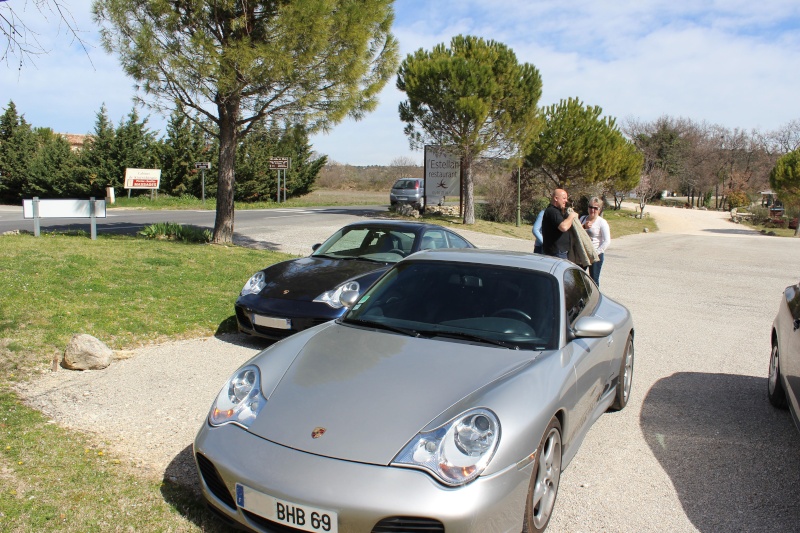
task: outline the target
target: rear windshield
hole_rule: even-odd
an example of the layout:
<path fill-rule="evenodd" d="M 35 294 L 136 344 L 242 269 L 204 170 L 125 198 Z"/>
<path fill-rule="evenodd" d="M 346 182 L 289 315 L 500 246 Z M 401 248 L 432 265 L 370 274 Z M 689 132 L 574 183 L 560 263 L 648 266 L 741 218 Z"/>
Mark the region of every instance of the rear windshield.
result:
<path fill-rule="evenodd" d="M 418 188 L 418 183 L 421 188 L 421 181 L 414 179 L 401 179 L 396 182 L 393 187 L 395 189 L 414 189 Z"/>

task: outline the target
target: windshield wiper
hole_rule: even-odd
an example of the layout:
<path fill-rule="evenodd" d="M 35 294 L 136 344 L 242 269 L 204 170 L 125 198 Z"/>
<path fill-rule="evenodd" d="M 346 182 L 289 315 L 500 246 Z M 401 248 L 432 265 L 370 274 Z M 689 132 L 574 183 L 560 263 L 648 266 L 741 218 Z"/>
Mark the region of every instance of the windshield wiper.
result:
<path fill-rule="evenodd" d="M 471 340 L 489 344 L 510 349 L 519 350 L 519 346 L 516 344 L 511 342 L 493 339 L 478 335 L 464 332 L 447 330 L 447 331 L 430 330 L 432 331 L 419 332 L 430 338 L 438 336 L 457 339 Z"/>
<path fill-rule="evenodd" d="M 421 335 L 416 330 L 394 326 L 380 322 L 358 319 L 343 319 L 343 323 L 360 325 L 367 327 L 373 327 L 378 329 L 382 329 L 394 332 L 413 337 L 418 337 Z"/>

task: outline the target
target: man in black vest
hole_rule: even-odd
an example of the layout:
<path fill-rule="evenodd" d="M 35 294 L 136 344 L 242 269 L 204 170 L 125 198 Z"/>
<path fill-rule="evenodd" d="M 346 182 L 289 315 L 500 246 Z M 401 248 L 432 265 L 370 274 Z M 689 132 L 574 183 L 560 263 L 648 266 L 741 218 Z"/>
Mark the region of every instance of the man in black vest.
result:
<path fill-rule="evenodd" d="M 562 189 L 556 189 L 553 194 L 550 205 L 546 208 L 542 222 L 543 252 L 546 255 L 555 256 L 560 258 L 567 259 L 571 241 L 570 229 L 574 220 L 578 215 L 572 209 L 567 210 L 567 206 L 568 196 L 566 191 Z"/>

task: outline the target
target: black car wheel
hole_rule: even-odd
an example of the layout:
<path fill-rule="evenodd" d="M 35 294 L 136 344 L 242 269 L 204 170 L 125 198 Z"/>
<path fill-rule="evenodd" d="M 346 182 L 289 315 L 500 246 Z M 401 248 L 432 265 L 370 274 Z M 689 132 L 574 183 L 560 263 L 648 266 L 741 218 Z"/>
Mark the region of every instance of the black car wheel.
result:
<path fill-rule="evenodd" d="M 610 409 L 616 411 L 623 409 L 627 404 L 629 399 L 632 382 L 632 376 L 634 364 L 634 352 L 633 337 L 629 334 L 626 344 L 621 363 L 619 376 L 615 393 L 615 400 Z"/>
<path fill-rule="evenodd" d="M 768 399 L 773 406 L 780 408 L 787 408 L 786 394 L 781 381 L 779 349 L 777 342 L 773 342 L 770 361 L 768 380 Z"/>
<path fill-rule="evenodd" d="M 547 427 L 535 454 L 533 470 L 527 496 L 525 514 L 523 522 L 523 533 L 540 533 L 546 529 L 554 508 L 560 481 L 562 458 L 562 447 L 561 426 L 559 420 L 553 417 Z"/>

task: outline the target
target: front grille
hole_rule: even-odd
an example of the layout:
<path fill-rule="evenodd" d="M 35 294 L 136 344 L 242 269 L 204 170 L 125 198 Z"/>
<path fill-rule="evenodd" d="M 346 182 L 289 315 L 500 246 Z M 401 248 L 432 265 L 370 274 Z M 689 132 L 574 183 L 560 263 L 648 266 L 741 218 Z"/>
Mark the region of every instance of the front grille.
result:
<path fill-rule="evenodd" d="M 382 520 L 372 529 L 372 533 L 443 533 L 445 530 L 443 524 L 437 520 L 427 518 L 411 517 L 390 517 Z"/>
<path fill-rule="evenodd" d="M 236 505 L 233 498 L 212 462 L 204 456 L 198 453 L 196 456 L 196 460 L 203 479 L 209 490 L 213 494 L 231 509 L 236 510 Z"/>

